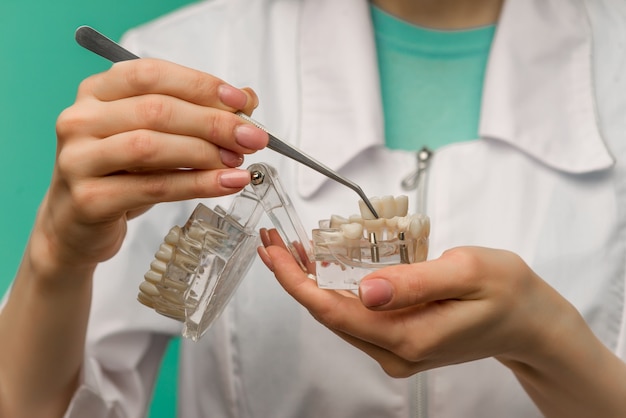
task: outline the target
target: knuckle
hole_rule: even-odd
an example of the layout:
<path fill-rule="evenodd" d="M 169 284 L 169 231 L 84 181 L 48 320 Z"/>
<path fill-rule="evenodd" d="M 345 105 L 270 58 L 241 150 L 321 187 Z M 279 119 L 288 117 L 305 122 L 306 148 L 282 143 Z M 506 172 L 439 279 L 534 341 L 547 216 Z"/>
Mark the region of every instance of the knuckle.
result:
<path fill-rule="evenodd" d="M 63 141 L 77 132 L 82 131 L 84 127 L 88 124 L 88 118 L 85 113 L 79 110 L 78 106 L 74 105 L 67 108 L 62 111 L 57 118 L 55 128 L 59 141 Z"/>
<path fill-rule="evenodd" d="M 162 71 L 161 67 L 157 61 L 148 59 L 144 59 L 140 60 L 136 60 L 126 73 L 126 80 L 128 85 L 140 92 L 150 91 L 154 86 L 158 84 L 162 76 Z"/>
<path fill-rule="evenodd" d="M 156 148 L 154 139 L 151 132 L 147 130 L 141 129 L 142 130 L 133 131 L 128 138 L 127 150 L 132 159 L 137 166 L 141 166 L 152 161 L 158 151 Z"/>
<path fill-rule="evenodd" d="M 161 97 L 154 95 L 147 95 L 142 97 L 136 107 L 136 111 L 139 119 L 148 127 L 158 127 L 165 126 L 168 122 L 171 116 L 172 111 L 170 107 L 166 105 L 165 101 Z"/>
<path fill-rule="evenodd" d="M 144 187 L 144 191 L 152 200 L 157 201 L 162 201 L 164 197 L 168 194 L 168 192 L 171 188 L 171 182 L 166 174 L 162 173 L 156 173 L 149 176 L 147 181 Z"/>

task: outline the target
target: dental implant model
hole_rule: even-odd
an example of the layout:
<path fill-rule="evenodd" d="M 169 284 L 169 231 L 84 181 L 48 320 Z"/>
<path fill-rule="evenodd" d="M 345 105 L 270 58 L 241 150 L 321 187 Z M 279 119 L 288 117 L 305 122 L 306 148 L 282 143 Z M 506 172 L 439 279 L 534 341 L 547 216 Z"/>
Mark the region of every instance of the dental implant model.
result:
<path fill-rule="evenodd" d="M 247 167 L 251 174 L 251 183 L 236 197 L 228 210 L 216 206 L 213 210 L 200 203 L 183 227 L 173 226 L 160 245 L 139 289 L 138 301 L 161 314 L 175 319 L 183 323 L 182 335 L 195 341 L 199 339 L 223 310 L 256 257 L 256 249 L 261 243 L 256 227 L 262 214 L 267 214 L 294 257 L 302 267 L 313 261 L 313 254 L 310 241 L 279 181 L 274 169 L 266 164 L 258 163 Z"/>
<path fill-rule="evenodd" d="M 199 339 L 224 309 L 256 257 L 256 249 L 261 243 L 256 227 L 262 215 L 267 214 L 288 249 L 304 271 L 317 280 L 319 287 L 337 289 L 356 289 L 361 278 L 369 272 L 390 265 L 425 260 L 428 246 L 429 219 L 422 215 L 408 215 L 408 200 L 406 196 L 371 199 L 372 207 L 381 218 L 376 218 L 364 202 L 360 202 L 361 215 L 347 219 L 337 216 L 320 223 L 320 229 L 313 230 L 313 243 L 309 238 L 280 182 L 274 169 L 266 164 L 258 163 L 250 165 L 251 183 L 235 198 L 228 211 L 218 205 L 213 210 L 200 203 L 184 225 L 172 227 L 160 244 L 139 288 L 138 301 L 155 311 L 183 323 L 182 335 L 195 341 Z M 316 265 L 316 277 L 304 267 Z"/>
<path fill-rule="evenodd" d="M 375 270 L 391 265 L 412 263 L 426 260 L 428 251 L 428 239 L 430 231 L 430 220 L 425 214 L 408 214 L 408 197 L 403 195 L 398 197 L 388 196 L 369 199 L 380 217 L 376 218 L 363 202 L 359 202 L 360 214 L 345 218 L 334 214 L 330 219 L 319 221 L 319 229 L 313 230 L 313 245 L 316 263 L 316 274 L 318 286 L 322 288 L 356 290 L 361 278 Z"/>

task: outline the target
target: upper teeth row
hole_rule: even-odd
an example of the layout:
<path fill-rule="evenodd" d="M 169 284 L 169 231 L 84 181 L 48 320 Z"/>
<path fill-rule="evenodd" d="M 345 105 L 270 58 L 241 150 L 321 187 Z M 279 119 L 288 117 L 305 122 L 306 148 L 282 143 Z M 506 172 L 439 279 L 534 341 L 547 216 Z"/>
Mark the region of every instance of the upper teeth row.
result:
<path fill-rule="evenodd" d="M 408 197 L 405 195 L 401 195 L 394 198 L 393 196 L 374 197 L 370 198 L 370 202 L 381 219 L 382 218 L 389 219 L 398 216 L 406 216 L 408 212 Z M 376 219 L 363 200 L 359 200 L 359 207 L 362 219 Z"/>
<path fill-rule="evenodd" d="M 430 231 L 430 222 L 427 216 L 420 214 L 407 215 L 408 209 L 408 196 L 402 195 L 397 197 L 387 196 L 380 198 L 370 198 L 371 202 L 380 217 L 375 218 L 361 199 L 360 203 L 361 215 L 354 215 L 347 218 L 337 215 L 331 215 L 329 227 L 340 231 L 341 237 L 337 236 L 335 240 L 342 237 L 349 240 L 357 240 L 363 238 L 368 238 L 371 233 L 375 234 L 378 240 L 393 239 L 402 231 L 407 239 L 413 239 L 428 238 Z"/>

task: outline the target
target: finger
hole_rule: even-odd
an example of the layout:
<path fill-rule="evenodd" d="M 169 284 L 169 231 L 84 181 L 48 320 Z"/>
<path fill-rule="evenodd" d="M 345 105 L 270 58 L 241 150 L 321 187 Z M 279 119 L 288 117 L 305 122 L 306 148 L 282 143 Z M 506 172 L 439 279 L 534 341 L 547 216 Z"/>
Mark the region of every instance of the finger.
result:
<path fill-rule="evenodd" d="M 248 154 L 261 149 L 267 145 L 269 139 L 266 132 L 245 121 L 235 114 L 193 104 L 164 95 L 144 95 L 119 100 L 115 102 L 84 101 L 63 112 L 57 122 L 57 132 L 60 138 L 70 138 L 81 136 L 104 138 L 125 132 L 147 130 L 201 138 L 223 148 L 242 154 Z"/>
<path fill-rule="evenodd" d="M 127 97 L 149 94 L 161 94 L 171 96 L 196 104 L 230 111 L 241 110 L 251 111 L 254 107 L 255 95 L 252 95 L 250 89 L 245 91 L 238 89 L 218 78 L 206 73 L 162 60 L 150 59 L 139 59 L 114 64 L 109 71 L 93 76 L 85 80 L 79 88 L 79 96 L 92 95 L 103 101 L 112 101 Z"/>
<path fill-rule="evenodd" d="M 485 269 L 480 266 L 488 264 L 482 262 L 476 251 L 468 249 L 449 251 L 436 260 L 412 264 L 387 267 L 370 274 L 362 279 L 359 289 L 359 295 L 364 305 L 370 308 L 381 310 L 398 309 L 425 303 L 453 299 L 460 299 L 475 298 L 480 290 L 483 283 L 481 279 L 485 274 Z"/>
<path fill-rule="evenodd" d="M 247 170 L 229 169 L 222 170 L 182 170 L 158 172 L 116 174 L 89 181 L 82 181 L 73 185 L 72 194 L 76 206 L 83 208 L 83 212 L 92 220 L 99 220 L 119 216 L 119 214 L 137 210 L 157 203 L 220 196 L 238 192 L 250 182 L 250 175 Z"/>
<path fill-rule="evenodd" d="M 452 304 L 443 303 L 420 305 L 416 307 L 379 312 L 368 309 L 356 298 L 347 296 L 338 292 L 318 288 L 315 282 L 309 279 L 286 250 L 278 246 L 270 246 L 265 249 L 271 260 L 274 274 L 285 290 L 301 304 L 321 323 L 335 332 L 342 333 L 364 342 L 372 344 L 411 361 L 431 355 L 441 335 L 449 335 L 451 329 L 457 329 L 464 326 L 468 320 L 459 319 Z M 420 337 L 416 340 L 407 337 L 419 332 Z"/>
<path fill-rule="evenodd" d="M 62 147 L 59 151 L 58 164 L 62 167 L 70 168 L 79 175 L 85 177 L 98 177 L 121 171 L 160 170 L 171 170 L 181 168 L 206 169 L 218 169 L 238 167 L 243 163 L 243 155 L 220 148 L 209 142 L 193 137 L 170 134 L 146 130 L 138 130 L 118 134 L 102 140 L 83 141 L 80 145 Z"/>

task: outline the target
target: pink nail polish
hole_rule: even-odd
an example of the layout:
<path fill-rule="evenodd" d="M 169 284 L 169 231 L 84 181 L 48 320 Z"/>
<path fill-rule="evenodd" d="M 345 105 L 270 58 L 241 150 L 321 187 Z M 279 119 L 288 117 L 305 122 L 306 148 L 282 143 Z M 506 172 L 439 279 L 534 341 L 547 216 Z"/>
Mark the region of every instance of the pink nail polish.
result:
<path fill-rule="evenodd" d="M 222 173 L 219 177 L 219 182 L 222 187 L 231 188 L 241 188 L 246 186 L 250 181 L 250 173 L 246 170 L 230 170 Z"/>
<path fill-rule="evenodd" d="M 393 297 L 393 289 L 390 283 L 384 279 L 377 278 L 373 279 L 369 279 L 361 282 L 359 289 L 359 294 L 363 304 L 368 307 L 374 307 L 383 305 L 391 301 Z"/>
<path fill-rule="evenodd" d="M 220 158 L 223 164 L 229 167 L 234 168 L 241 166 L 243 163 L 244 159 L 242 155 L 231 151 L 226 149 L 220 149 Z"/>
<path fill-rule="evenodd" d="M 263 148 L 267 145 L 268 141 L 267 133 L 260 129 L 252 125 L 248 124 L 243 124 L 236 127 L 234 131 L 235 139 L 237 143 L 243 147 L 255 150 L 259 150 Z"/>
<path fill-rule="evenodd" d="M 242 109 L 246 106 L 248 98 L 246 94 L 242 91 L 230 85 L 226 84 L 223 84 L 218 87 L 218 96 L 224 105 L 231 107 L 235 109 Z"/>

